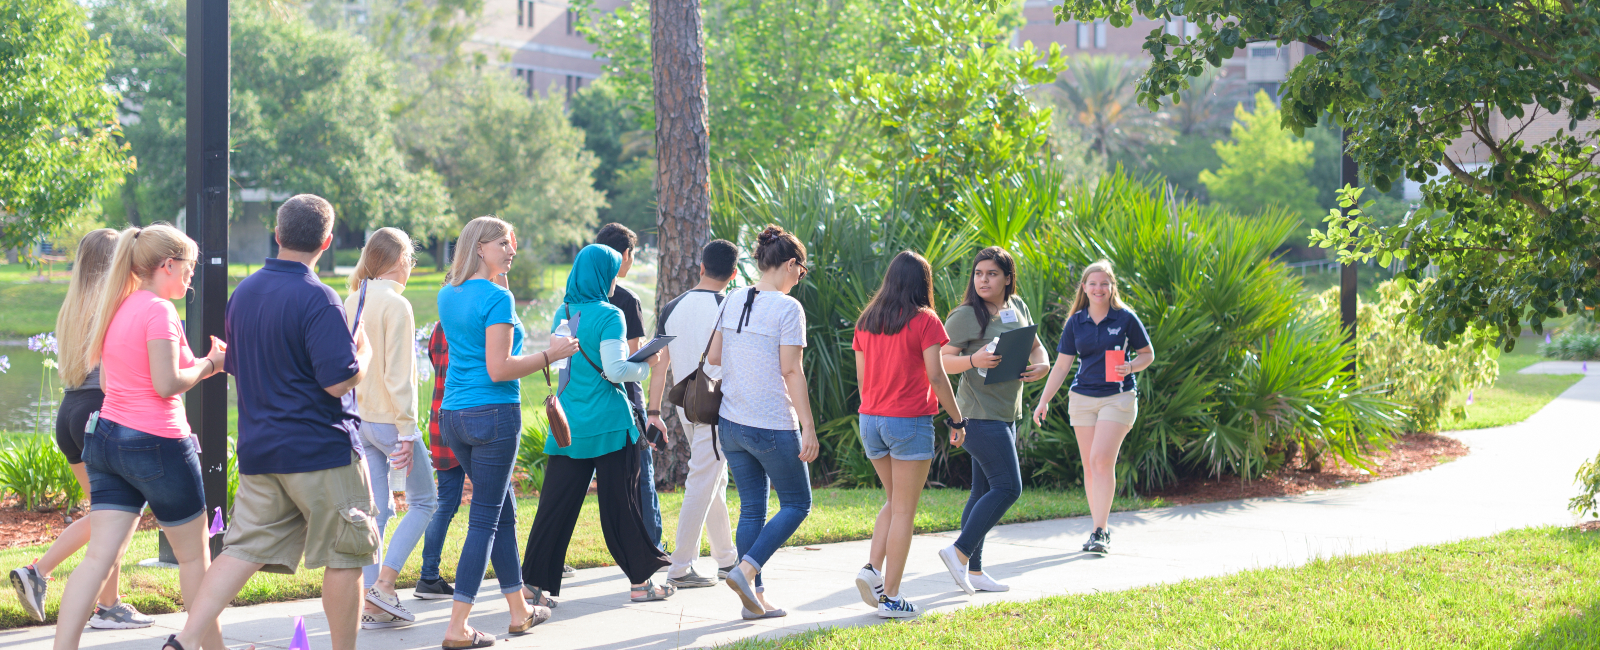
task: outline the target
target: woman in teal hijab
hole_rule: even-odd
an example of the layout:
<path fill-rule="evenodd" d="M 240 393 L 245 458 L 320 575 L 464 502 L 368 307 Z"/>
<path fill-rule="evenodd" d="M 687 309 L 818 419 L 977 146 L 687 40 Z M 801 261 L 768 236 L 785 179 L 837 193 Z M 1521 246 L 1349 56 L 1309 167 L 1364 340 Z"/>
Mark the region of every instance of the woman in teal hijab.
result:
<path fill-rule="evenodd" d="M 676 591 L 671 584 L 655 586 L 649 577 L 671 560 L 651 542 L 644 527 L 638 493 L 640 431 L 620 383 L 645 380 L 662 355 L 658 354 L 648 362 L 627 362 L 623 315 L 608 300 L 622 262 L 622 256 L 608 246 L 590 245 L 580 251 L 569 274 L 563 306 L 556 310 L 552 331 L 565 319 L 578 341 L 580 353 L 570 359 L 558 397 L 570 424 L 571 445 L 558 448 L 553 437 L 547 438 L 545 449 L 548 459 L 537 512 L 526 546 L 522 575 L 537 604 L 551 605 L 548 596 L 559 596 L 565 555 L 592 475 L 596 480 L 602 530 L 610 553 L 633 585 L 631 599 L 636 602 L 666 599 Z"/>

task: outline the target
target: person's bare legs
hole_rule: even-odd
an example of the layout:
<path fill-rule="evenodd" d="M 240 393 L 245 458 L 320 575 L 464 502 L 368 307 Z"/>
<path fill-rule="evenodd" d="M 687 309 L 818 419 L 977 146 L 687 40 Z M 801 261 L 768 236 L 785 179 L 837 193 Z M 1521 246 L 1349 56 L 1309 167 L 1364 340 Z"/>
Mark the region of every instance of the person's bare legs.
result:
<path fill-rule="evenodd" d="M 223 554 L 212 562 L 200 585 L 198 596 L 192 600 L 185 596 L 185 601 L 189 615 L 183 630 L 176 635 L 180 644 L 187 650 L 191 650 L 202 641 L 202 634 L 206 637 L 204 647 L 208 650 L 226 650 L 220 645 L 212 646 L 211 632 L 216 631 L 216 643 L 221 644 L 220 631 L 217 621 L 218 617 L 252 576 L 265 565 Z"/>
<path fill-rule="evenodd" d="M 871 551 L 874 564 L 884 575 L 884 595 L 898 598 L 898 588 L 902 579 L 914 529 L 914 519 L 920 494 L 925 484 L 931 460 L 913 461 L 895 460 L 886 456 L 872 461 L 886 492 L 886 505 L 880 512 L 875 525 Z"/>
<path fill-rule="evenodd" d="M 181 593 L 186 604 L 198 602 L 201 587 L 208 569 L 211 565 L 208 530 L 208 517 L 203 514 L 188 522 L 174 527 L 162 527 L 178 563 Z M 226 650 L 215 618 L 212 618 L 201 640 L 201 646 L 209 650 Z"/>
<path fill-rule="evenodd" d="M 1092 427 L 1074 427 L 1084 468 L 1086 498 L 1090 507 L 1093 524 L 1096 528 L 1107 528 L 1109 515 L 1116 487 L 1115 468 L 1121 445 L 1130 428 L 1128 425 L 1101 419 Z"/>
<path fill-rule="evenodd" d="M 92 511 L 89 518 L 91 527 L 90 538 L 84 559 L 73 572 L 63 592 L 54 641 L 54 650 L 77 650 L 83 630 L 94 610 L 94 600 L 104 586 L 113 566 L 119 563 L 131 538 L 131 533 L 139 518 L 136 513 L 111 510 Z"/>
<path fill-rule="evenodd" d="M 80 517 L 66 528 L 42 555 L 33 564 L 42 576 L 48 576 L 64 561 L 89 543 L 91 525 L 88 517 Z M 119 599 L 118 587 L 120 579 L 120 561 L 113 564 L 105 586 L 101 591 L 97 600 L 97 604 L 108 607 L 115 604 Z M 86 467 L 82 462 L 68 465 L 82 490 L 86 504 L 92 505 L 87 495 L 91 493 Z"/>
<path fill-rule="evenodd" d="M 360 568 L 326 568 L 324 574 L 322 604 L 328 622 L 333 650 L 354 650 L 359 627 L 361 606 L 364 601 Z"/>

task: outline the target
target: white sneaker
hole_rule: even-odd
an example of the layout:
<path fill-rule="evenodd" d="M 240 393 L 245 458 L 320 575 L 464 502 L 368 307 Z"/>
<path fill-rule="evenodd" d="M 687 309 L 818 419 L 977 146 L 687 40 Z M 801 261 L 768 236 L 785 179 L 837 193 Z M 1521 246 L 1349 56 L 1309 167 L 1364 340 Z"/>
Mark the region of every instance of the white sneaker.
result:
<path fill-rule="evenodd" d="M 361 617 L 360 629 L 384 629 L 410 626 L 412 622 L 382 611 L 376 612 L 364 610 Z"/>
<path fill-rule="evenodd" d="M 971 575 L 969 572 L 968 576 L 970 583 L 976 590 L 988 592 L 1002 592 L 1009 591 L 1010 586 L 1005 584 L 999 583 L 986 573 L 981 573 L 978 575 Z"/>
<path fill-rule="evenodd" d="M 952 545 L 940 550 L 938 554 L 956 584 L 969 596 L 975 593 L 973 586 L 967 578 L 969 576 L 966 563 L 960 559 L 957 549 Z"/>
<path fill-rule="evenodd" d="M 881 574 L 869 564 L 863 567 L 858 573 L 855 582 L 863 602 L 870 607 L 877 607 L 883 594 L 883 579 Z"/>
<path fill-rule="evenodd" d="M 883 597 L 878 606 L 878 617 L 883 618 L 915 618 L 921 615 L 920 608 L 905 598 L 895 598 Z"/>

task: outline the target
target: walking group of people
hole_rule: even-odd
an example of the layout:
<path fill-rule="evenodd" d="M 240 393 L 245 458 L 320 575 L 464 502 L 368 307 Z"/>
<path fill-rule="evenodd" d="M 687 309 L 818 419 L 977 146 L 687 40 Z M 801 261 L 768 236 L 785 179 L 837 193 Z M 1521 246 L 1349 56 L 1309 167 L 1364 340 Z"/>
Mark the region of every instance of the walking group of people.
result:
<path fill-rule="evenodd" d="M 467 623 L 489 565 L 509 606 L 508 635 L 524 634 L 550 617 L 572 568 L 563 562 L 590 482 L 596 487 L 603 536 L 637 603 L 670 598 L 680 589 L 725 584 L 737 594 L 745 620 L 786 616 L 762 584 L 763 567 L 805 520 L 812 506 L 809 464 L 820 452 L 802 362 L 807 326 L 803 305 L 788 293 L 808 275 L 806 248 L 794 235 L 768 225 L 752 251 L 760 279 L 728 293 L 741 253 L 733 243 L 715 239 L 701 250 L 700 282 L 662 307 L 654 334 L 675 337 L 655 354 L 636 361 L 645 336 L 639 297 L 616 284 L 632 267 L 636 235 L 611 223 L 577 254 L 545 348 L 531 353 L 505 277 L 518 251 L 513 226 L 491 216 L 464 225 L 438 303 L 440 318 L 427 347 L 436 376 L 426 444 L 419 429 L 414 311 L 403 293 L 416 262 L 410 238 L 388 227 L 370 235 L 343 301 L 311 271 L 332 242 L 333 207 L 319 196 L 297 195 L 278 208 L 275 236 L 281 251 L 236 287 L 226 309 L 225 341 L 211 338 L 206 356 L 193 356 L 173 302 L 187 293 L 199 251 L 193 241 L 171 226 L 94 231 L 81 241 L 58 327 L 64 395 L 56 439 L 89 496 L 90 516 L 71 524 L 43 557 L 10 575 L 25 610 L 42 621 L 50 572 L 79 547 L 89 549 L 63 591 L 54 647 L 77 648 L 84 627 L 139 628 L 154 622 L 119 599 L 117 568 L 144 509 L 150 510 L 176 555 L 187 623 L 164 648 L 224 650 L 217 617 L 254 573 L 325 568 L 322 599 L 335 649 L 353 649 L 357 630 L 405 626 L 416 619 L 400 600 L 394 581 L 420 541 L 423 559 L 416 598 L 454 600 L 443 648 L 486 648 L 496 639 Z M 982 569 L 983 539 L 1022 492 L 1015 424 L 1024 415 L 1023 383 L 1049 378 L 1033 416 L 1038 423 L 1077 359 L 1068 408 L 1084 460 L 1085 482 L 1095 527 L 1084 551 L 1106 553 L 1117 450 L 1136 415 L 1134 375 L 1154 359 L 1143 325 L 1121 301 L 1109 262 L 1086 267 L 1052 368 L 1036 336 L 1019 379 L 986 384 L 984 374 L 1003 362 L 992 343 L 1003 333 L 1035 325 L 1030 309 L 1016 294 L 1017 268 L 1009 252 L 994 246 L 976 254 L 964 301 L 941 322 L 935 310 L 932 268 L 916 252 L 900 252 L 856 324 L 852 348 L 861 396 L 860 439 L 886 492 L 866 562 L 855 581 L 864 603 L 886 618 L 915 618 L 921 611 L 900 593 L 919 498 L 935 451 L 936 417 L 943 410 L 950 443 L 969 451 L 973 480 L 959 538 L 937 555 L 965 593 L 1009 589 Z M 180 394 L 221 371 L 234 377 L 238 407 L 237 456 L 240 480 L 220 556 L 212 561 L 196 440 L 189 430 Z M 696 422 L 676 405 L 691 454 L 673 553 L 664 553 L 651 450 L 666 446 L 661 411 L 670 372 L 676 382 L 699 373 L 722 382 L 716 422 Z M 566 426 L 545 441 L 548 461 L 531 530 L 519 558 L 512 474 L 522 433 L 520 378 L 539 372 L 552 387 Z M 439 574 L 443 545 L 468 480 L 473 490 L 453 586 Z M 740 494 L 738 526 L 730 531 L 726 492 L 730 474 Z M 709 541 L 716 579 L 696 570 L 703 533 Z M 396 492 L 404 492 L 408 511 L 385 541 Z M 780 508 L 768 518 L 769 491 L 776 491 Z"/>

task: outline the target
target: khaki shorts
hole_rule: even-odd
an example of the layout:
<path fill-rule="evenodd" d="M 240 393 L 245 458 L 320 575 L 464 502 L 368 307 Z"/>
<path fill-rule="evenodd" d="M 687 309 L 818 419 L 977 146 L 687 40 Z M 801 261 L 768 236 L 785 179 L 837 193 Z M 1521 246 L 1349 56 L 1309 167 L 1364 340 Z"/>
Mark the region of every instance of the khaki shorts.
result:
<path fill-rule="evenodd" d="M 326 567 L 336 569 L 359 568 L 379 562 L 379 536 L 375 523 L 375 510 L 364 462 L 352 451 L 352 463 L 346 466 L 304 473 L 241 475 L 231 521 L 225 537 L 223 553 L 248 562 L 263 564 L 265 572 L 293 574 L 303 557 L 306 569 Z"/>
<path fill-rule="evenodd" d="M 1136 392 L 1125 392 L 1105 397 L 1092 397 L 1069 391 L 1068 411 L 1070 419 L 1070 425 L 1074 427 L 1087 426 L 1092 427 L 1102 420 L 1110 421 L 1132 426 L 1137 416 L 1138 408 Z"/>

